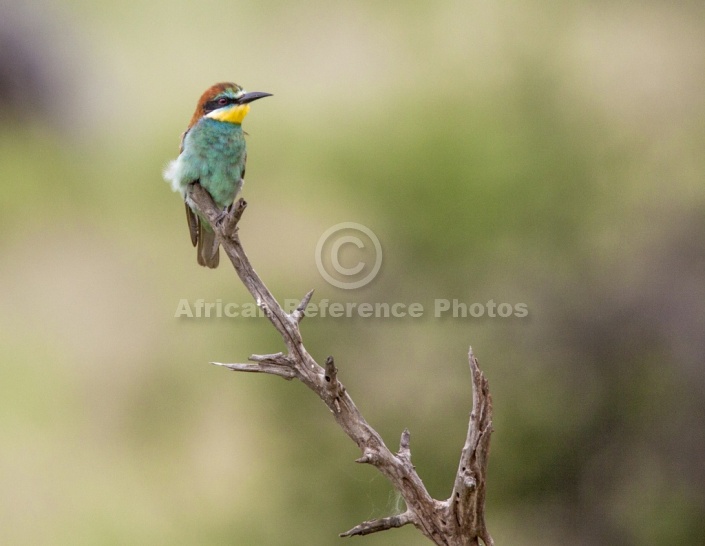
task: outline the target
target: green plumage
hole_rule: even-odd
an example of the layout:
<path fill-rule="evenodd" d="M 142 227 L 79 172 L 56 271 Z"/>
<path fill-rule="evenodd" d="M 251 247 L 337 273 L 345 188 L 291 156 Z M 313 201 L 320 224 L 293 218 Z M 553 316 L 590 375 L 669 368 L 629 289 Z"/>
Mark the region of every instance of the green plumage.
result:
<path fill-rule="evenodd" d="M 246 159 L 246 144 L 241 125 L 202 117 L 183 137 L 182 152 L 167 170 L 166 177 L 171 180 L 173 187 L 185 196 L 189 184 L 198 181 L 210 194 L 218 207 L 224 209 L 232 204 L 243 183 Z M 210 225 L 204 217 L 196 213 L 187 200 L 186 211 L 192 243 L 198 246 L 197 252 L 198 264 L 212 268 L 217 267 L 219 260 L 219 245 Z"/>
<path fill-rule="evenodd" d="M 246 144 L 241 125 L 232 123 L 218 121 L 203 117 L 184 136 L 183 151 L 178 160 L 181 164 L 179 185 L 184 187 L 197 180 L 210 194 L 218 207 L 224 208 L 232 204 L 242 184 L 246 158 Z"/>

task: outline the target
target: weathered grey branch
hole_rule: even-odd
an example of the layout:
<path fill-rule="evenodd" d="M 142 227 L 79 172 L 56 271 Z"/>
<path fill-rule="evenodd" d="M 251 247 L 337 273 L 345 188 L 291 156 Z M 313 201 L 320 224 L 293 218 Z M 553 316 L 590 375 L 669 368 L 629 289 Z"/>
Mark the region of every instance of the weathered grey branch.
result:
<path fill-rule="evenodd" d="M 484 517 L 485 477 L 492 425 L 491 416 L 491 400 L 487 383 L 471 350 L 470 358 L 473 386 L 473 404 L 468 433 L 451 497 L 444 501 L 435 500 L 429 494 L 411 462 L 408 430 L 402 434 L 399 452 L 393 455 L 378 433 L 367 423 L 340 381 L 333 357 L 328 357 L 325 369 L 313 359 L 304 346 L 299 326 L 313 292 L 309 292 L 291 314 L 286 313 L 253 269 L 239 239 L 237 224 L 247 204 L 241 198 L 224 213 L 215 206 L 209 194 L 198 184 L 192 184 L 188 198 L 211 223 L 225 252 L 230 259 L 240 279 L 283 339 L 288 352 L 268 355 L 251 355 L 252 363 L 216 364 L 236 371 L 266 373 L 290 379 L 298 379 L 317 394 L 328 407 L 337 423 L 361 450 L 362 454 L 355 462 L 372 464 L 388 479 L 404 500 L 407 510 L 402 514 L 363 523 L 340 536 L 363 535 L 412 523 L 428 538 L 437 545 L 468 546 L 479 545 L 479 539 L 487 546 L 492 546 L 493 542 L 487 530 Z"/>
<path fill-rule="evenodd" d="M 472 528 L 487 546 L 493 545 L 493 541 L 486 527 L 484 510 L 486 487 L 486 475 L 492 426 L 492 403 L 487 379 L 483 376 L 471 347 L 468 355 L 473 381 L 473 403 L 465 445 L 462 450 L 453 490 L 449 502 L 450 522 L 460 528 Z M 478 544 L 476 539 L 466 543 L 473 545 Z"/>

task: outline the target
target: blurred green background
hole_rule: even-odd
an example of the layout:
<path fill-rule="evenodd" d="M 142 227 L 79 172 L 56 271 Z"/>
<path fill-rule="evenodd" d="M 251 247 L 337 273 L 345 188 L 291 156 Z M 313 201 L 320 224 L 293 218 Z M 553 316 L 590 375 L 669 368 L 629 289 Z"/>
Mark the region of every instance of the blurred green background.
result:
<path fill-rule="evenodd" d="M 472 402 L 466 352 L 471 344 L 490 382 L 496 410 L 487 499 L 488 524 L 497 544 L 704 544 L 705 538 L 705 8 L 702 2 L 406 2 L 182 2 L 0 1 L 0 250 L 0 544 L 127 544 L 343 544 L 336 535 L 363 521 L 402 509 L 386 481 L 374 469 L 352 463 L 359 454 L 312 392 L 274 377 L 231 374 L 207 362 L 243 362 L 252 353 L 277 352 L 283 345 L 266 319 L 175 319 L 179 300 L 251 301 L 226 261 L 214 272 L 199 267 L 188 237 L 182 204 L 161 177 L 203 89 L 226 79 L 275 96 L 254 104 L 246 123 L 249 151 L 246 212 L 240 234 L 254 266 L 280 301 L 317 289 L 313 300 L 423 303 L 427 313 L 419 319 L 309 318 L 302 324 L 308 350 L 321 362 L 332 353 L 345 383 L 366 418 L 395 450 L 403 427 L 411 430 L 413 459 L 432 496 L 449 496 Z M 384 248 L 384 265 L 374 282 L 355 292 L 329 286 L 315 269 L 314 248 L 324 230 L 346 220 L 372 228 Z M 430 312 L 435 298 L 528 305 L 528 318 L 434 318 Z M 427 544 L 419 532 L 410 527 L 348 541 L 371 546 Z"/>

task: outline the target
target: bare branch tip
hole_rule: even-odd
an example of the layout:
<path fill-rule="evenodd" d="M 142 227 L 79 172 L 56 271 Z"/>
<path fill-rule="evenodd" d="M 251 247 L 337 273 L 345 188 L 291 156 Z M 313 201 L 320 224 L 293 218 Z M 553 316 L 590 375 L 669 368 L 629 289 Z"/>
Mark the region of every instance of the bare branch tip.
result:
<path fill-rule="evenodd" d="M 325 380 L 329 383 L 331 387 L 335 387 L 337 380 L 337 369 L 335 365 L 333 356 L 327 356 L 325 363 Z"/>
<path fill-rule="evenodd" d="M 233 209 L 235 214 L 237 214 L 242 215 L 242 214 L 248 205 L 247 201 L 243 198 L 241 196 L 236 202 Z"/>
<path fill-rule="evenodd" d="M 409 463 L 411 462 L 410 441 L 410 434 L 409 430 L 405 428 L 401 435 L 399 451 L 398 450 L 397 457 L 405 460 Z"/>
<path fill-rule="evenodd" d="M 238 224 L 247 206 L 247 202 L 242 198 L 240 198 L 226 209 L 225 216 L 222 223 L 222 232 L 229 237 L 234 237 L 238 230 Z"/>
<path fill-rule="evenodd" d="M 408 450 L 410 445 L 410 432 L 406 427 L 402 433 L 400 441 L 400 450 Z"/>

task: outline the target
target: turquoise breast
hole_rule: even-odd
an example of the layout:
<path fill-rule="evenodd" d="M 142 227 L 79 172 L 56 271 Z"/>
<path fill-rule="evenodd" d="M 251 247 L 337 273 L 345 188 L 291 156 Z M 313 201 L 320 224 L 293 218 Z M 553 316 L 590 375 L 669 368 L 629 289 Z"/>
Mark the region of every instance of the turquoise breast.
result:
<path fill-rule="evenodd" d="M 196 180 L 209 192 L 218 206 L 224 208 L 233 202 L 242 184 L 242 176 L 245 165 L 246 145 L 241 125 L 206 118 L 202 118 L 189 131 L 185 137 L 181 161 L 181 183 L 186 185 Z"/>

